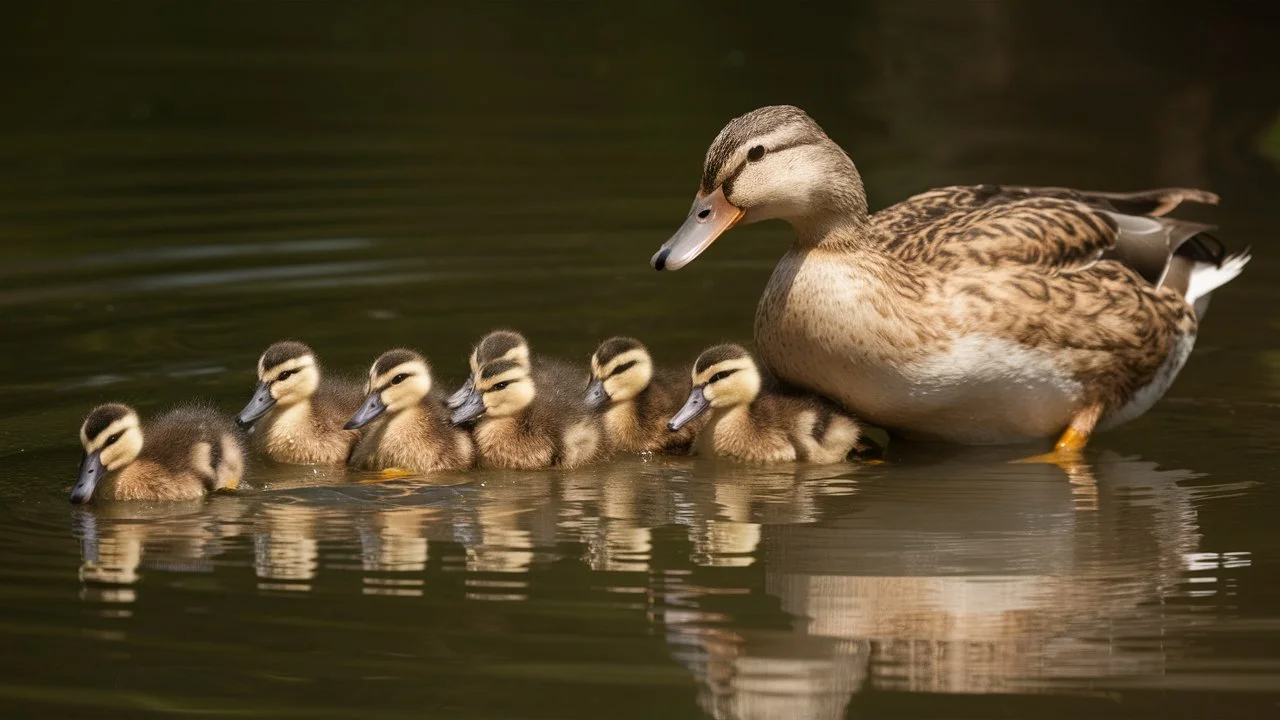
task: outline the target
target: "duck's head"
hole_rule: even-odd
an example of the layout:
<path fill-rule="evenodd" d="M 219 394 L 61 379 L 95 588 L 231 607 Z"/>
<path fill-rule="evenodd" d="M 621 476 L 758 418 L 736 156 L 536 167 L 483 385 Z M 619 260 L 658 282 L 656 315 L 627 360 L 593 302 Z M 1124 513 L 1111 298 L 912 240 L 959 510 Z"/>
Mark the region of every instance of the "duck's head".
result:
<path fill-rule="evenodd" d="M 97 485 L 105 475 L 123 468 L 133 462 L 141 452 L 143 439 L 138 416 L 132 408 L 122 404 L 112 403 L 95 407 L 85 419 L 80 430 L 80 439 L 85 452 L 80 468 L 77 482 L 69 496 L 72 503 L 89 502 Z"/>
<path fill-rule="evenodd" d="M 236 418 L 237 423 L 243 427 L 249 426 L 277 405 L 285 407 L 310 399 L 318 388 L 320 381 L 320 367 L 312 350 L 304 343 L 293 341 L 283 341 L 270 345 L 260 358 L 258 365 L 258 384 L 252 398 Z"/>
<path fill-rule="evenodd" d="M 688 217 L 676 233 L 650 260 L 657 270 L 677 270 L 695 259 L 721 234 L 738 224 L 780 218 L 790 222 L 801 234 L 819 233 L 836 225 L 865 221 L 867 206 L 861 180 L 849 156 L 802 110 L 791 105 L 762 107 L 732 120 L 718 135 L 707 152 L 700 186 Z"/>
<path fill-rule="evenodd" d="M 686 402 L 667 425 L 671 431 L 678 430 L 708 409 L 732 407 L 751 403 L 758 396 L 762 381 L 760 373 L 750 353 L 743 347 L 732 344 L 723 344 L 707 349 L 696 359 L 692 373 L 692 389 Z"/>
<path fill-rule="evenodd" d="M 432 379 L 427 361 L 418 353 L 407 349 L 395 349 L 382 354 L 371 366 L 366 398 L 357 412 L 344 427 L 348 429 L 360 428 L 386 412 L 397 413 L 420 403 L 431 391 Z"/>
<path fill-rule="evenodd" d="M 611 403 L 624 402 L 633 398 L 649 386 L 653 373 L 652 359 L 646 347 L 637 339 L 626 337 L 614 337 L 603 342 L 591 357 L 591 378 L 586 395 L 586 404 L 593 409 L 602 408 Z"/>
<path fill-rule="evenodd" d="M 506 330 L 496 330 L 483 337 L 473 350 L 469 358 L 470 373 L 462 386 L 448 398 L 447 405 L 450 410 L 456 410 L 475 395 L 475 377 L 481 367 L 489 362 L 496 360 L 512 360 L 527 367 L 529 363 L 529 346 L 524 336 L 517 332 Z"/>
<path fill-rule="evenodd" d="M 529 366 L 510 359 L 498 359 L 482 365 L 475 379 L 475 392 L 467 402 L 453 412 L 451 419 L 454 424 L 464 423 L 478 418 L 482 415 L 493 418 L 507 417 L 518 414 L 532 403 L 536 395 L 536 388 Z"/>

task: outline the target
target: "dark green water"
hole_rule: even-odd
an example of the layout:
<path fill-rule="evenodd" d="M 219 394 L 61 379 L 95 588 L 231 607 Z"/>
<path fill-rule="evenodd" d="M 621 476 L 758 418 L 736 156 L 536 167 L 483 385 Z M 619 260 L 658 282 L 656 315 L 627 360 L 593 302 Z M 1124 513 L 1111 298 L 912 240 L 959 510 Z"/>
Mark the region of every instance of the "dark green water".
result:
<path fill-rule="evenodd" d="M 1246 2 L 1173 12 L 1171 4 L 881 2 L 716 8 L 702 2 L 622 10 L 584 4 L 54 3 L 5 6 L 0 33 L 0 515 L 0 704 L 9 716 L 95 717 L 172 712 L 241 717 L 800 718 L 859 717 L 1274 717 L 1280 692 L 1280 485 L 1280 345 L 1276 333 L 1275 199 L 1280 191 L 1280 67 L 1276 11 Z M 376 485 L 259 464 L 247 493 L 188 506 L 74 509 L 65 501 L 79 458 L 77 424 L 93 403 L 120 398 L 149 413 L 198 395 L 234 412 L 249 397 L 257 353 L 283 336 L 308 340 L 330 368 L 360 373 L 378 352 L 399 344 L 423 348 L 441 373 L 458 378 L 474 338 L 496 325 L 520 327 L 540 350 L 583 360 L 605 335 L 636 334 L 673 362 L 721 339 L 748 340 L 755 301 L 787 239 L 782 225 L 737 230 L 684 272 L 658 275 L 646 261 L 685 216 L 707 143 L 733 114 L 777 101 L 804 105 L 856 158 L 876 207 L 935 185 L 989 181 L 1118 189 L 1187 184 L 1221 192 L 1224 206 L 1196 213 L 1257 258 L 1240 279 L 1218 294 L 1189 365 L 1166 399 L 1143 419 L 1097 439 L 1082 473 L 1004 463 L 1027 448 L 969 451 L 905 447 L 888 466 L 821 470 L 629 459 L 574 473 L 493 473 Z"/>

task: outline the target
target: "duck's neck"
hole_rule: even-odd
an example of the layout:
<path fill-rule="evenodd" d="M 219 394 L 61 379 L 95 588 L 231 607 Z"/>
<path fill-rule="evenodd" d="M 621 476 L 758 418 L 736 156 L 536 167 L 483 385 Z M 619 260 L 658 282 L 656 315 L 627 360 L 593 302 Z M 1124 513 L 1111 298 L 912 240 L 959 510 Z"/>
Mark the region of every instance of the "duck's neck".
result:
<path fill-rule="evenodd" d="M 875 248 L 875 235 L 869 216 L 867 200 L 860 176 L 850 160 L 841 153 L 844 166 L 831 174 L 832 180 L 809 199 L 807 212 L 787 219 L 796 231 L 796 247 L 846 250 Z"/>

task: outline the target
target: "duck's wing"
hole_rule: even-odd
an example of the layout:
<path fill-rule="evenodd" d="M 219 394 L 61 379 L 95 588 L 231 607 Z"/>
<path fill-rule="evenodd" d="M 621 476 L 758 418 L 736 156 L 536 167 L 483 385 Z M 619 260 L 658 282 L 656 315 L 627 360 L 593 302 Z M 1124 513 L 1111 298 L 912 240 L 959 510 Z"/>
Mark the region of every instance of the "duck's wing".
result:
<path fill-rule="evenodd" d="M 886 232 L 889 249 L 905 257 L 924 259 L 944 269 L 958 266 L 1016 264 L 1040 267 L 1050 273 L 1079 271 L 1105 259 L 1116 260 L 1156 287 L 1170 283 L 1180 294 L 1187 291 L 1183 267 L 1205 262 L 1219 267 L 1226 256 L 1220 243 L 1204 234 L 1213 227 L 1162 216 L 1184 201 L 1217 203 L 1217 196 L 1204 191 L 1176 188 L 1127 193 L 1090 192 L 1065 188 L 982 185 L 943 188 L 920 194 L 876 214 L 874 223 Z M 1184 258 L 1186 262 L 1174 262 L 1175 257 Z"/>

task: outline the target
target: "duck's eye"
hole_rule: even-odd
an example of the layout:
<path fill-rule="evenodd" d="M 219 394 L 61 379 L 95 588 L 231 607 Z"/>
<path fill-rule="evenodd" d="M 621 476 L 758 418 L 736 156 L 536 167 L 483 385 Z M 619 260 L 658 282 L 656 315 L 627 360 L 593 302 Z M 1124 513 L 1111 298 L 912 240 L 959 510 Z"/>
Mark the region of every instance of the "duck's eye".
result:
<path fill-rule="evenodd" d="M 715 373 L 709 380 L 708 383 L 715 383 L 720 381 L 728 377 L 733 374 L 736 370 L 726 370 Z"/>
<path fill-rule="evenodd" d="M 104 447 L 112 445 L 117 442 L 120 438 L 122 433 L 117 433 L 112 435 L 108 438 L 104 444 Z"/>
<path fill-rule="evenodd" d="M 401 383 L 409 377 L 409 373 L 400 373 L 395 376 L 391 381 L 393 385 L 397 385 Z"/>
<path fill-rule="evenodd" d="M 748 152 L 747 156 L 749 161 L 758 161 L 765 155 L 766 151 L 765 147 L 762 145 L 758 145 L 751 148 Z"/>
<path fill-rule="evenodd" d="M 502 390 L 506 388 L 516 381 L 513 380 L 505 380 L 497 383 L 490 387 L 490 391 L 498 391 Z"/>
<path fill-rule="evenodd" d="M 611 376 L 618 375 L 630 369 L 636 365 L 638 361 L 634 360 L 622 364 L 615 368 L 610 374 Z"/>
<path fill-rule="evenodd" d="M 296 370 L 287 370 L 282 372 L 277 376 L 276 381 L 283 381 L 295 374 Z"/>

